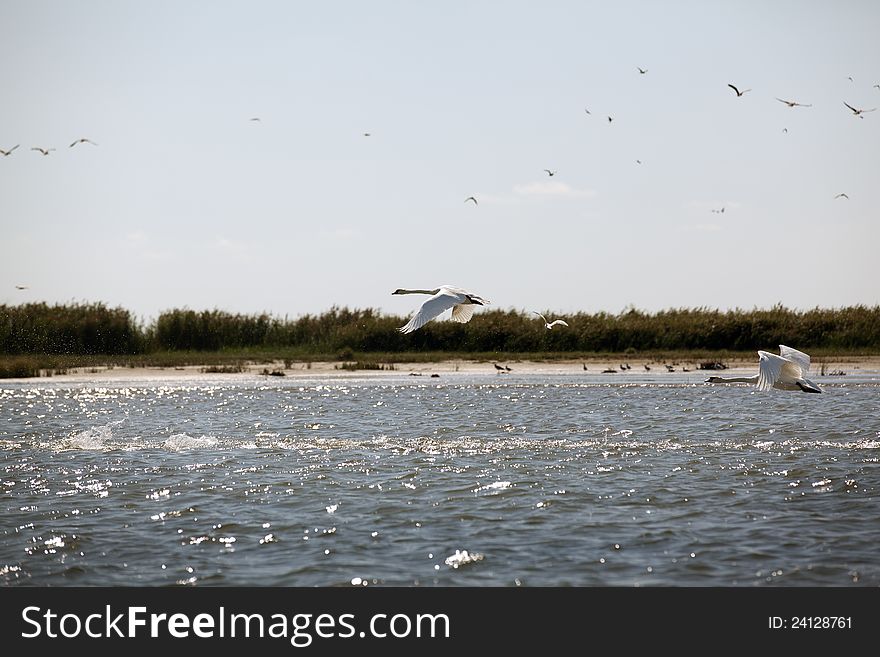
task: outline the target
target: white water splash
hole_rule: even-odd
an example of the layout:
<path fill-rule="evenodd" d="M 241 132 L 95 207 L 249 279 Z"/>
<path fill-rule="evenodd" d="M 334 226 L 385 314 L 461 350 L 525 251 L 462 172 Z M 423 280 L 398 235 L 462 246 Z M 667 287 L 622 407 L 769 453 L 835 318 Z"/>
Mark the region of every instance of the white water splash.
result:
<path fill-rule="evenodd" d="M 449 566 L 456 569 L 464 565 L 483 560 L 484 556 L 479 553 L 470 553 L 466 550 L 460 550 L 456 549 L 455 553 L 446 558 L 444 563 Z"/>
<path fill-rule="evenodd" d="M 91 427 L 82 431 L 74 433 L 65 440 L 65 447 L 70 449 L 93 450 L 103 450 L 108 448 L 106 443 L 113 438 L 113 427 L 121 425 L 125 420 L 118 420 L 96 427 Z"/>
<path fill-rule="evenodd" d="M 174 434 L 164 441 L 163 446 L 169 449 L 173 450 L 194 449 L 210 447 L 217 445 L 219 441 L 215 438 L 210 436 L 192 437 L 184 433 Z"/>

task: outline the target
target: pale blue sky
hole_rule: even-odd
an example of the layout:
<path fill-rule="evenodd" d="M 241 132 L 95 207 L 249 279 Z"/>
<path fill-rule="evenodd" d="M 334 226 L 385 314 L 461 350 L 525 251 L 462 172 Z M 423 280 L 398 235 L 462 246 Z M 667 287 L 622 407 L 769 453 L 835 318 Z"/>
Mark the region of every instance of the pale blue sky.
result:
<path fill-rule="evenodd" d="M 408 315 L 417 299 L 389 295 L 394 288 L 457 284 L 491 300 L 496 308 L 619 312 L 630 304 L 651 311 L 674 307 L 831 307 L 879 303 L 880 110 L 857 118 L 843 103 L 869 109 L 880 105 L 880 2 L 168 2 L 0 0 L 1 148 L 21 147 L 0 161 L 0 303 L 94 301 L 127 308 L 146 320 L 174 307 L 295 316 L 345 306 Z M 813 105 L 790 109 L 776 97 Z M 738 99 L 727 83 L 752 90 Z M 57 148 L 45 158 L 30 148 Z M 99 144 L 68 145 L 83 136 Z"/>

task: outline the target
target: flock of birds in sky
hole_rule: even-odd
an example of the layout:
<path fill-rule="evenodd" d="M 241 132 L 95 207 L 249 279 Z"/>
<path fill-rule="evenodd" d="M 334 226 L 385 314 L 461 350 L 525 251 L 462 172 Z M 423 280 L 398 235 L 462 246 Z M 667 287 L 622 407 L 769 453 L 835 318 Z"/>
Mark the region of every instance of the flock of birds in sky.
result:
<path fill-rule="evenodd" d="M 810 365 L 810 357 L 805 353 L 780 344 L 780 354 L 776 355 L 765 351 L 758 351 L 759 361 L 759 373 L 753 376 L 725 378 L 714 376 L 706 380 L 711 383 L 754 383 L 759 390 L 779 389 L 784 390 L 797 390 L 810 393 L 822 393 L 818 385 L 806 378 Z M 452 309 L 451 320 L 465 324 L 473 317 L 475 306 L 490 303 L 485 299 L 456 286 L 442 285 L 431 290 L 418 290 L 398 289 L 391 294 L 426 294 L 430 296 L 414 313 L 408 323 L 399 329 L 403 334 L 411 333 L 448 310 Z M 531 311 L 540 317 L 546 329 L 551 329 L 555 326 L 569 326 L 564 319 L 549 321 L 542 313 Z M 844 105 L 855 116 L 863 119 L 865 113 L 874 112 L 877 108 L 864 109 L 855 107 L 844 101 Z M 775 97 L 775 99 L 790 108 L 810 108 L 811 104 Z M 753 90 L 749 88 L 741 89 L 729 82 L 728 86 L 738 98 Z M 467 196 L 465 203 L 479 204 L 476 196 Z M 556 176 L 557 170 L 542 169 L 550 177 Z M 850 199 L 846 193 L 839 193 L 833 199 Z M 636 67 L 640 75 L 647 75 L 648 69 Z M 714 213 L 725 213 L 725 207 L 710 210 Z M 609 123 L 613 121 L 613 117 L 608 114 L 607 119 Z M 874 84 L 875 88 L 880 89 L 880 84 Z M 586 114 L 591 114 L 589 109 L 585 108 Z"/>
<path fill-rule="evenodd" d="M 710 377 L 706 382 L 717 383 L 754 383 L 761 391 L 773 388 L 818 393 L 822 390 L 814 383 L 805 377 L 809 370 L 810 360 L 809 355 L 780 344 L 780 354 L 776 355 L 765 351 L 759 351 L 759 374 L 749 377 L 730 378 Z M 426 294 L 430 297 L 420 306 L 407 323 L 398 330 L 405 334 L 411 333 L 448 310 L 452 309 L 451 320 L 460 323 L 467 323 L 473 318 L 475 307 L 490 303 L 487 299 L 454 286 L 443 285 L 432 289 L 396 289 L 393 295 Z M 564 319 L 548 320 L 544 315 L 536 311 L 531 311 L 541 319 L 546 329 L 550 330 L 556 326 L 569 326 Z M 863 119 L 865 114 L 878 108 L 857 108 L 843 100 L 843 105 L 856 117 Z M 780 102 L 791 108 L 811 108 L 811 104 L 775 97 Z M 729 82 L 728 86 L 739 99 L 753 90 L 749 88 L 742 89 Z M 34 146 L 29 149 L 47 157 L 55 148 Z M 92 140 L 82 137 L 70 143 L 68 149 L 80 144 L 99 145 Z M 6 158 L 19 148 L 20 143 L 8 149 L 0 149 L 0 155 Z M 466 197 L 464 202 L 479 206 L 478 199 L 474 195 Z M 543 169 L 549 178 L 557 175 L 557 170 Z M 714 213 L 725 213 L 725 207 L 710 210 Z M 645 76 L 648 69 L 637 67 L 638 73 Z M 261 117 L 250 117 L 249 122 L 260 123 Z M 849 199 L 848 195 L 842 192 L 833 197 Z M 16 285 L 16 290 L 30 289 L 25 285 Z M 363 132 L 363 137 L 371 137 L 371 132 Z M 607 122 L 613 122 L 613 116 L 607 115 Z M 584 108 L 587 115 L 591 114 L 590 109 Z M 880 84 L 874 84 L 875 88 L 880 89 Z"/>

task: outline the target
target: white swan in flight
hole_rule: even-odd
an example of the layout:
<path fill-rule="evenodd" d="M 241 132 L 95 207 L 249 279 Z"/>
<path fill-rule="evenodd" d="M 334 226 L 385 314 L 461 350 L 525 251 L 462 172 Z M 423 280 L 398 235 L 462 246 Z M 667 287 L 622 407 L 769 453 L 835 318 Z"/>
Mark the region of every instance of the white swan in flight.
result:
<path fill-rule="evenodd" d="M 397 329 L 402 333 L 411 333 L 424 325 L 447 310 L 452 309 L 451 319 L 456 322 L 463 323 L 470 321 L 473 316 L 476 305 L 487 305 L 489 301 L 460 288 L 448 285 L 442 285 L 437 288 L 430 290 L 412 289 L 396 289 L 392 295 L 413 294 L 426 294 L 431 295 L 414 314 L 407 324 Z"/>
<path fill-rule="evenodd" d="M 561 319 L 557 319 L 549 323 L 544 315 L 536 311 L 532 311 L 533 313 L 538 315 L 544 322 L 546 329 L 552 329 L 556 325 L 569 326 L 567 322 Z"/>
<path fill-rule="evenodd" d="M 768 390 L 772 388 L 817 393 L 823 392 L 819 386 L 805 377 L 809 371 L 810 365 L 810 358 L 807 354 L 784 345 L 780 345 L 780 356 L 764 351 L 758 351 L 759 359 L 759 374 L 747 377 L 709 377 L 705 382 L 714 383 L 751 383 L 756 384 L 759 390 Z"/>

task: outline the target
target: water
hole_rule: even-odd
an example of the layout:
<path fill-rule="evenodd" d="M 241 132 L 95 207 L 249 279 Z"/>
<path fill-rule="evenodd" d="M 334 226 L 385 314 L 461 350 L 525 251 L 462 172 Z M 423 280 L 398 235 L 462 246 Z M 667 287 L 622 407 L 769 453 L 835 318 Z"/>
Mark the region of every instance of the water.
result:
<path fill-rule="evenodd" d="M 0 581 L 5 585 L 388 586 L 880 586 L 880 394 L 878 373 L 821 380 L 825 395 L 756 391 L 749 386 L 704 386 L 700 374 L 622 375 L 612 383 L 596 373 L 507 375 L 459 373 L 417 378 L 399 372 L 370 375 L 266 377 L 243 375 L 208 375 L 90 381 L 35 380 L 0 384 Z"/>

